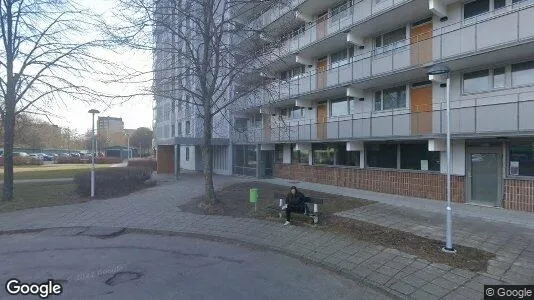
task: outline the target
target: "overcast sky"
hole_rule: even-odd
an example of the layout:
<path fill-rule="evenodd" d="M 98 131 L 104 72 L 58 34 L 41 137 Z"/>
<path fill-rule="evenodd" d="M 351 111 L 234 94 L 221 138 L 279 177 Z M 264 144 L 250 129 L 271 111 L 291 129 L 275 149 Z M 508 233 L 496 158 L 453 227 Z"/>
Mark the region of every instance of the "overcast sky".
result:
<path fill-rule="evenodd" d="M 64 127 L 69 127 L 81 133 L 91 128 L 91 115 L 87 113 L 89 109 L 94 108 L 100 111 L 100 116 L 104 116 L 121 117 L 125 124 L 125 128 L 151 127 L 152 119 L 152 97 L 148 96 L 141 96 L 123 103 L 117 102 L 110 107 L 103 105 L 88 105 L 78 102 L 74 103 L 63 108 L 60 113 L 61 117 L 53 117 L 51 122 Z M 108 60 L 118 63 L 123 63 L 134 69 L 149 72 L 152 66 L 152 57 L 150 53 L 133 52 L 131 51 L 117 55 L 114 53 L 105 51 L 104 54 Z M 149 87 L 150 83 L 133 83 L 119 87 L 111 85 L 102 86 L 101 84 L 88 82 L 88 85 L 98 85 L 100 90 L 105 93 L 112 94 L 117 94 L 117 88 L 121 93 L 128 94 L 132 94 L 138 91 Z M 114 5 L 113 0 L 93 0 L 89 1 L 82 1 L 88 5 L 98 13 L 105 12 L 112 12 Z"/>

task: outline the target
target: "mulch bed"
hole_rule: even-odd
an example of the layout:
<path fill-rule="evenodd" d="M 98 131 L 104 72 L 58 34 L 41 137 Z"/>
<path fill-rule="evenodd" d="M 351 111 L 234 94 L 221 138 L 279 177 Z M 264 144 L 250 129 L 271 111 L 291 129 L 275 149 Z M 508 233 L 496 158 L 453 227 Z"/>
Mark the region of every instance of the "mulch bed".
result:
<path fill-rule="evenodd" d="M 470 270 L 475 272 L 487 270 L 488 261 L 496 256 L 495 254 L 474 248 L 458 245 L 454 245 L 459 253 L 451 255 L 440 252 L 444 241 L 438 241 L 395 229 L 334 215 L 337 212 L 348 210 L 375 203 L 376 202 L 306 190 L 300 190 L 307 196 L 324 199 L 325 203 L 320 206 L 321 215 L 320 224 L 314 228 L 344 235 L 350 238 L 368 242 L 408 253 L 431 262 L 446 264 L 452 267 Z M 266 209 L 268 206 L 278 205 L 278 200 L 273 198 L 275 193 L 287 193 L 289 187 L 260 182 L 247 182 L 228 186 L 217 192 L 218 204 L 205 204 L 203 196 L 196 198 L 180 207 L 185 211 L 200 214 L 223 215 L 237 217 L 252 217 L 281 222 L 277 215 Z M 259 188 L 258 202 L 255 210 L 254 205 L 248 202 L 250 188 Z M 295 214 L 293 218 L 297 226 L 311 226 L 311 219 Z"/>

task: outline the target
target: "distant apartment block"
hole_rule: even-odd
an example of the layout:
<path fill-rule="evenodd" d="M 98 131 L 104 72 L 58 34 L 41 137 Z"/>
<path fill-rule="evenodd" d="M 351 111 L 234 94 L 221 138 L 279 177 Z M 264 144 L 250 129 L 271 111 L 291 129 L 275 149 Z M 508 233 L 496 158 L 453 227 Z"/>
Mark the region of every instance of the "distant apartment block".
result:
<path fill-rule="evenodd" d="M 124 145 L 125 141 L 124 132 L 124 123 L 122 118 L 110 117 L 98 117 L 97 126 L 97 135 L 99 143 L 100 143 L 99 147 L 106 147 Z"/>

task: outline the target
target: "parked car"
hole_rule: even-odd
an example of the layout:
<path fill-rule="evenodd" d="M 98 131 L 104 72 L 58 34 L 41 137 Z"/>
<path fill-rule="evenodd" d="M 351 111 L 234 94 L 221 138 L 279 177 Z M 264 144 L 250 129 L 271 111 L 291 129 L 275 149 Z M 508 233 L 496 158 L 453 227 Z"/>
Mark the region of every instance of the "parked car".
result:
<path fill-rule="evenodd" d="M 41 156 L 43 161 L 52 161 L 53 159 L 54 158 L 50 155 L 45 153 L 39 153 L 37 154 Z"/>
<path fill-rule="evenodd" d="M 13 152 L 13 156 L 16 157 L 18 156 L 23 157 L 28 157 L 29 155 L 28 153 L 24 152 Z"/>
<path fill-rule="evenodd" d="M 33 153 L 28 155 L 30 156 L 30 157 L 41 160 L 44 160 L 44 157 L 38 153 Z"/>

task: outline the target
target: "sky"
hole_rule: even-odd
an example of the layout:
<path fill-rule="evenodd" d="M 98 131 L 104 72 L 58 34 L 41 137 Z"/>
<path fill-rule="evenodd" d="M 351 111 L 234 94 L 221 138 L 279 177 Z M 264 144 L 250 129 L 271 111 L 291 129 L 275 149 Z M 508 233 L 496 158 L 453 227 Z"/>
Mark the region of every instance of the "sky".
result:
<path fill-rule="evenodd" d="M 124 103 L 117 101 L 110 106 L 102 104 L 91 105 L 79 102 L 70 105 L 66 105 L 61 108 L 60 116 L 50 118 L 53 123 L 62 127 L 69 127 L 79 133 L 83 133 L 91 128 L 91 116 L 87 111 L 94 108 L 100 111 L 100 116 L 106 116 L 119 117 L 123 119 L 125 128 L 130 129 L 134 129 L 140 127 L 152 128 L 152 119 L 153 115 L 152 106 L 152 96 L 139 96 Z M 103 55 L 106 59 L 115 63 L 121 63 L 136 70 L 150 72 L 152 65 L 152 57 L 150 53 L 129 51 L 118 54 L 109 51 L 101 50 L 99 55 Z M 119 87 L 111 85 L 104 85 L 90 81 L 85 84 L 92 85 L 95 89 L 98 85 L 98 90 L 108 94 L 134 94 L 138 91 L 149 87 L 150 83 L 135 83 L 123 84 Z M 114 6 L 113 0 L 94 0 L 90 1 L 83 1 L 93 10 L 98 13 L 107 12 L 111 12 Z"/>

